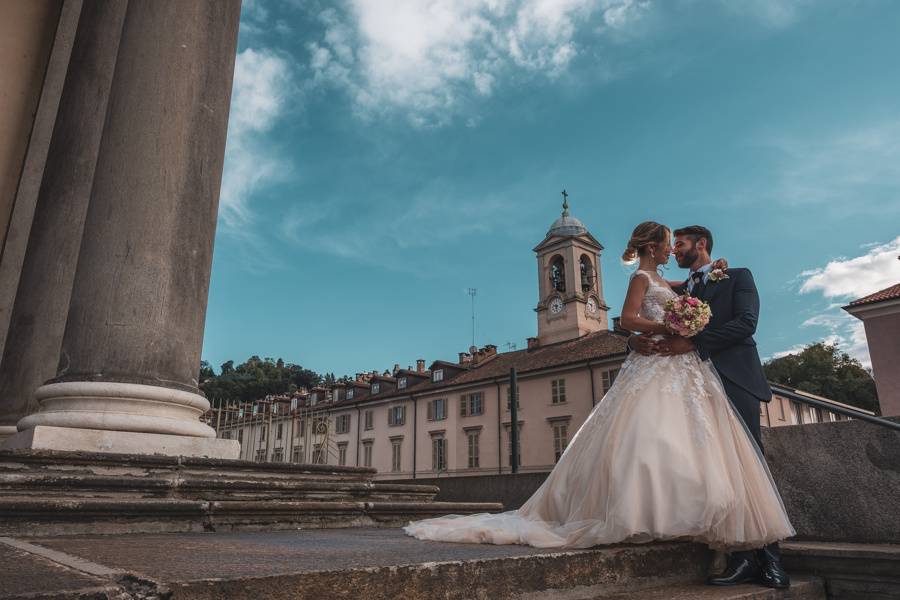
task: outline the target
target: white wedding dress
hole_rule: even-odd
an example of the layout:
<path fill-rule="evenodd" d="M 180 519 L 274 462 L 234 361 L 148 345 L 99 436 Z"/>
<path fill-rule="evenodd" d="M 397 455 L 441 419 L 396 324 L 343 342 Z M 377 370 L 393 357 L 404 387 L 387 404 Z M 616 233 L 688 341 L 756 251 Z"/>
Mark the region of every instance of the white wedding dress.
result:
<path fill-rule="evenodd" d="M 575 434 L 547 479 L 520 509 L 506 512 L 443 516 L 412 522 L 403 529 L 407 534 L 423 540 L 502 544 L 524 544 L 544 548 L 584 548 L 602 544 L 678 539 L 698 541 L 719 549 L 755 548 L 795 535 L 763 456 L 737 412 L 733 408 L 712 365 L 691 352 L 673 357 L 628 355 L 613 386 Z M 637 271 L 651 282 L 642 304 L 641 315 L 649 320 L 662 321 L 665 301 L 676 294 L 656 275 Z"/>

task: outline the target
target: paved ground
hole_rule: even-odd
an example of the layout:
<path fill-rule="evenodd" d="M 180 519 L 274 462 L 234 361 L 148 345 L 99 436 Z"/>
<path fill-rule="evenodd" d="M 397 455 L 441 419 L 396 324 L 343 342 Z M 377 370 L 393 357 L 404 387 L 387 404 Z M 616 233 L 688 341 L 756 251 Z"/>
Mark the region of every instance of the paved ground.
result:
<path fill-rule="evenodd" d="M 464 544 L 423 541 L 407 536 L 400 529 L 356 528 L 269 532 L 173 534 L 138 534 L 115 536 L 86 536 L 28 539 L 33 544 L 80 557 L 112 568 L 141 573 L 152 578 L 167 581 L 187 581 L 200 579 L 274 575 L 324 570 L 343 569 L 544 554 L 546 550 L 514 545 Z"/>

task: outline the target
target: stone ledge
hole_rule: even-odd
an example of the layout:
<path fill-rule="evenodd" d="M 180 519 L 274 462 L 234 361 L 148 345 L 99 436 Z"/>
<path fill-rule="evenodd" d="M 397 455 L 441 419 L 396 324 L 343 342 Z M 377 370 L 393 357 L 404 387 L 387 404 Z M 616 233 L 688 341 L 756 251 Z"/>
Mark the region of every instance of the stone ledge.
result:
<path fill-rule="evenodd" d="M 69 452 L 91 452 L 117 454 L 156 454 L 176 457 L 185 456 L 220 459 L 236 459 L 240 453 L 240 444 L 235 440 L 228 440 L 206 437 L 196 437 L 156 433 L 145 433 L 92 429 L 82 429 L 39 425 L 20 432 L 4 440 L 2 448 L 7 449 L 18 449 L 45 450 Z"/>

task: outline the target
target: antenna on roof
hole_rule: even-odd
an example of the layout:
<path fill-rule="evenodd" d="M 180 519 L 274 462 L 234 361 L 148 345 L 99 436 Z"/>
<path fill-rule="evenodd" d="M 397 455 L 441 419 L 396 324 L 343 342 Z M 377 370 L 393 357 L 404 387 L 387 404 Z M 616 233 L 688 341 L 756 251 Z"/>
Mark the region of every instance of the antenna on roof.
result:
<path fill-rule="evenodd" d="M 475 297 L 477 293 L 477 288 L 468 288 L 467 292 L 471 297 L 471 304 L 472 334 L 472 346 L 475 347 Z"/>
<path fill-rule="evenodd" d="M 507 349 L 507 351 L 515 351 L 517 348 L 517 343 L 507 342 L 505 345 Z"/>

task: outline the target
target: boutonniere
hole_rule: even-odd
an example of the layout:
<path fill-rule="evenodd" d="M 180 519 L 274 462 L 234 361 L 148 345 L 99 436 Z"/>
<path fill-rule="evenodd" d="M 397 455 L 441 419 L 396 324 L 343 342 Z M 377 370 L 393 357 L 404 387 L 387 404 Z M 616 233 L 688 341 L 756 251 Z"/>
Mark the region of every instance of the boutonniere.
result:
<path fill-rule="evenodd" d="M 708 279 L 713 282 L 717 282 L 729 278 L 729 276 L 724 269 L 718 268 L 710 271 Z"/>

